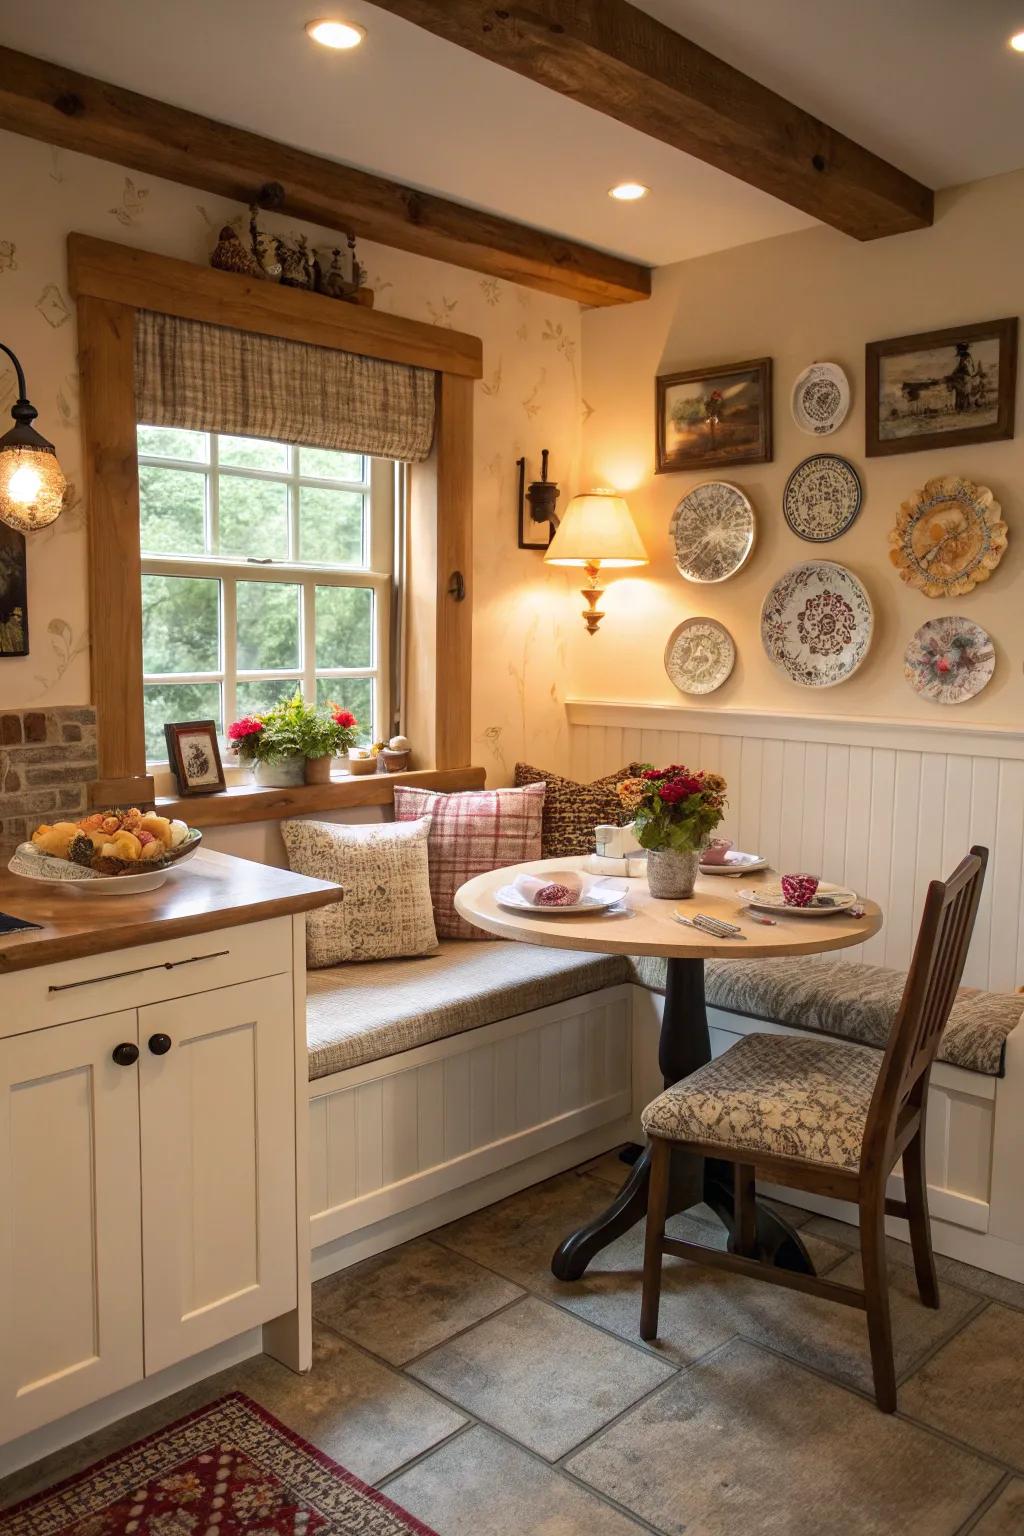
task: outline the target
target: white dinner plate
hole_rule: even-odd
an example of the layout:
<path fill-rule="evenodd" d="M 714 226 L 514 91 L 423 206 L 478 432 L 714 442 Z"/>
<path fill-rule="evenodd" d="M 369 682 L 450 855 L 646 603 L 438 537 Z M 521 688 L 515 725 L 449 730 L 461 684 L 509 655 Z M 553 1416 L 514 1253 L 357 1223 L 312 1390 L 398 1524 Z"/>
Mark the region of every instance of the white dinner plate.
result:
<path fill-rule="evenodd" d="M 627 890 L 597 885 L 582 894 L 581 899 L 572 905 L 558 906 L 537 906 L 529 901 L 512 885 L 501 887 L 495 894 L 496 903 L 506 909 L 545 917 L 587 914 L 593 915 L 625 903 L 628 896 Z"/>
<path fill-rule="evenodd" d="M 767 860 L 755 853 L 748 853 L 736 850 L 729 850 L 723 863 L 701 863 L 699 866 L 701 874 L 737 877 L 767 868 Z"/>
<path fill-rule="evenodd" d="M 801 908 L 787 903 L 782 893 L 781 884 L 768 885 L 758 889 L 740 890 L 739 895 L 750 906 L 798 917 L 825 917 L 847 911 L 859 903 L 859 898 L 851 889 L 824 882 L 819 883 L 817 892 L 810 905 Z M 831 901 L 826 905 L 822 899 L 827 896 Z"/>

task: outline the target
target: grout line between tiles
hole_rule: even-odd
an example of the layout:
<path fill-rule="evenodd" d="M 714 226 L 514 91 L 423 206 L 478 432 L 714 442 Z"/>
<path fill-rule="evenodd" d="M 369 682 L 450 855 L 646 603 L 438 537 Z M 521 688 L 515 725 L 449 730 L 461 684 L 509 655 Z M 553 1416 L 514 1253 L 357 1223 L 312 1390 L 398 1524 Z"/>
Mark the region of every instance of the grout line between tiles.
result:
<path fill-rule="evenodd" d="M 376 1481 L 372 1486 L 379 1490 L 384 1490 L 390 1483 L 422 1463 L 434 1454 L 443 1450 L 473 1429 L 479 1427 L 478 1421 L 468 1417 L 466 1421 L 449 1434 L 408 1459 Z"/>
<path fill-rule="evenodd" d="M 906 1370 L 897 1379 L 897 1388 L 905 1385 L 938 1354 L 950 1344 L 967 1328 L 993 1304 L 987 1298 L 978 1298 L 977 1303 L 953 1328 L 950 1332 L 931 1346 Z M 974 1292 L 967 1292 L 969 1296 Z"/>
<path fill-rule="evenodd" d="M 1012 1479 L 1008 1476 L 1000 1480 L 995 1487 L 981 1502 L 952 1536 L 966 1536 L 975 1529 L 982 1518 L 995 1504 L 1009 1485 Z"/>

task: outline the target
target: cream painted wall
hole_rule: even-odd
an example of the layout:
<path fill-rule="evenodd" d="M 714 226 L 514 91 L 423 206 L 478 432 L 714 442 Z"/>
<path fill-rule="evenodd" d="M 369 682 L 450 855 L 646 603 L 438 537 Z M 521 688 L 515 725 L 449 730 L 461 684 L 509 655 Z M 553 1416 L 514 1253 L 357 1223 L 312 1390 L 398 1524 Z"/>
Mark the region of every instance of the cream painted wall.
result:
<path fill-rule="evenodd" d="M 864 453 L 864 345 L 868 341 L 1024 312 L 1024 172 L 942 193 L 933 229 L 862 245 L 822 227 L 689 261 L 657 272 L 651 303 L 585 313 L 583 320 L 585 423 L 582 485 L 611 484 L 624 488 L 653 558 L 645 578 L 610 579 L 604 625 L 593 640 L 573 627 L 569 695 L 594 699 L 687 703 L 664 674 L 663 651 L 671 630 L 687 616 L 708 614 L 725 623 L 737 643 L 737 663 L 732 678 L 702 704 L 792 712 L 1020 726 L 1024 715 L 1024 436 L 1002 443 L 870 459 Z M 706 473 L 654 475 L 654 377 L 659 373 L 764 356 L 774 358 L 774 463 Z M 815 557 L 847 564 L 867 586 L 875 611 L 875 637 L 867 661 L 851 679 L 830 690 L 801 689 L 770 665 L 759 642 L 761 600 L 775 579 L 792 564 Z M 887 560 L 887 536 L 901 502 L 933 475 L 958 472 L 992 488 L 1010 525 L 1010 549 L 989 582 L 950 604 L 903 587 Z M 678 500 L 694 483 L 716 477 L 733 480 L 749 495 L 758 516 L 758 544 L 745 569 L 722 585 L 688 584 L 675 570 L 668 539 L 669 519 Z M 953 611 L 978 620 L 994 638 L 998 665 L 992 682 L 978 698 L 953 709 L 920 700 L 904 681 L 902 659 L 907 640 L 924 620 Z M 820 445 L 853 461 L 864 483 L 865 503 L 856 524 L 835 543 L 813 546 L 790 533 L 780 508 L 784 485 L 791 468 Z M 814 359 L 840 362 L 853 383 L 853 407 L 840 431 L 817 443 L 794 425 L 788 401 L 795 376 Z"/>
<path fill-rule="evenodd" d="M 543 569 L 540 553 L 518 551 L 515 512 L 515 459 L 524 452 L 538 473 L 541 447 L 551 448 L 551 469 L 567 500 L 574 488 L 580 424 L 579 306 L 434 261 L 367 244 L 359 248 L 380 309 L 479 335 L 484 341 L 484 378 L 476 393 L 475 471 L 474 760 L 487 766 L 492 783 L 508 779 L 517 756 L 564 767 L 567 749 L 562 698 L 566 634 L 573 616 L 564 574 Z M 67 286 L 65 240 L 71 229 L 203 263 L 222 224 L 238 215 L 240 205 L 9 134 L 0 134 L 5 193 L 0 218 L 0 338 L 19 353 L 43 433 L 52 439 L 74 491 L 69 508 L 51 528 L 29 538 L 30 657 L 0 660 L 0 708 L 88 701 L 90 697 L 84 506 L 77 488 L 81 483 L 75 321 Z M 0 355 L 0 411 L 6 419 L 14 394 L 14 372 Z M 333 245 L 337 236 L 302 225 L 314 245 Z M 117 601 L 118 572 L 110 569 L 110 601 Z M 263 221 L 282 230 L 298 227 L 269 217 Z"/>

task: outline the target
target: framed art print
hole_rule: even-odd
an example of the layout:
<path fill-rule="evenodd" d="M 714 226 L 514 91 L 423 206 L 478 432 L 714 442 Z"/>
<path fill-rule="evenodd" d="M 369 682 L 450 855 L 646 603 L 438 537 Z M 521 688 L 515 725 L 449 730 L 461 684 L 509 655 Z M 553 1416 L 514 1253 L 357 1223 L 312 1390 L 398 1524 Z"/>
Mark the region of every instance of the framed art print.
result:
<path fill-rule="evenodd" d="M 866 349 L 866 454 L 873 457 L 1008 439 L 1014 435 L 1014 421 L 1018 319 L 1014 317 L 869 343 Z"/>
<path fill-rule="evenodd" d="M 656 472 L 697 471 L 770 461 L 772 457 L 772 359 L 763 359 L 658 376 L 656 380 Z"/>
<path fill-rule="evenodd" d="M 0 521 L 0 657 L 26 657 L 29 653 L 27 594 L 26 541 L 24 534 Z"/>
<path fill-rule="evenodd" d="M 179 794 L 183 796 L 213 793 L 225 789 L 226 785 L 219 749 L 216 721 L 197 721 L 165 724 L 164 729 L 169 762 L 176 780 Z"/>

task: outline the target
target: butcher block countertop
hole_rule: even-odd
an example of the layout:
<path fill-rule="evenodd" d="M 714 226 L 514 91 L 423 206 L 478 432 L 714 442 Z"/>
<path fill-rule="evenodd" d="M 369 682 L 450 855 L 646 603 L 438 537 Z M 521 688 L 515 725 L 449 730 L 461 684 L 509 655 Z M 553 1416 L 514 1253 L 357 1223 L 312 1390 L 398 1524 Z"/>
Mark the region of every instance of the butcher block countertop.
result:
<path fill-rule="evenodd" d="M 0 934 L 0 974 L 169 939 L 189 936 L 310 910 L 340 899 L 340 886 L 202 848 L 155 891 L 122 895 L 89 895 L 81 886 L 51 885 L 0 872 L 0 912 L 41 926 Z"/>

